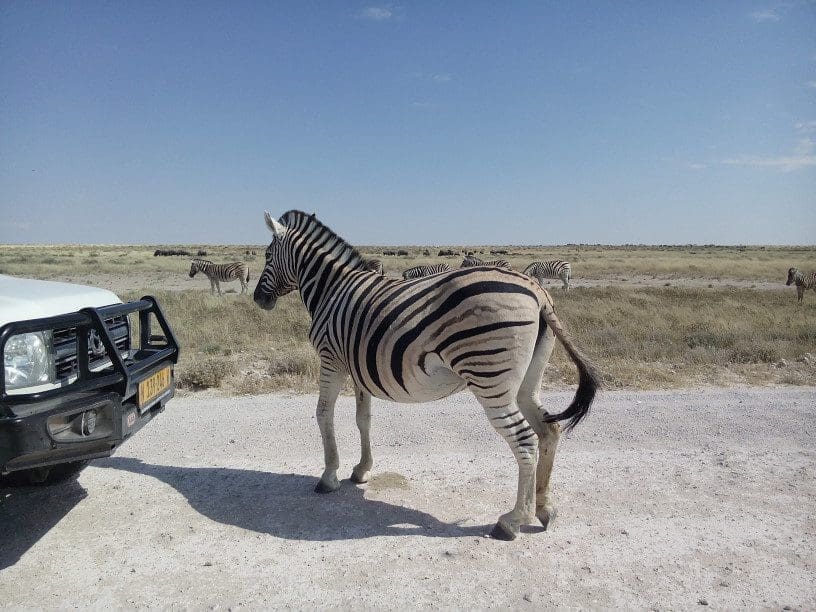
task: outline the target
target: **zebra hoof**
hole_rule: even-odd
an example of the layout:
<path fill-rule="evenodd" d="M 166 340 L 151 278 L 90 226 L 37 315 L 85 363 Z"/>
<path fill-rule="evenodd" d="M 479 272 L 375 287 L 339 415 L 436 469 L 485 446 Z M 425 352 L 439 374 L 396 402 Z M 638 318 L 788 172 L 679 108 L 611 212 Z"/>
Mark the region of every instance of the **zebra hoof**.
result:
<path fill-rule="evenodd" d="M 363 484 L 368 482 L 370 478 L 370 470 L 359 470 L 355 469 L 352 473 L 350 478 L 353 483 L 359 484 Z"/>
<path fill-rule="evenodd" d="M 541 510 L 537 513 L 537 517 L 543 526 L 544 530 L 548 530 L 550 523 L 557 517 L 557 512 L 555 508 L 546 508 Z"/>
<path fill-rule="evenodd" d="M 504 541 L 511 541 L 516 539 L 516 533 L 511 530 L 507 527 L 500 521 L 496 523 L 496 524 L 490 534 L 491 538 Z"/>
<path fill-rule="evenodd" d="M 339 483 L 333 486 L 327 484 L 322 480 L 320 480 L 315 487 L 314 491 L 319 494 L 323 494 L 330 493 L 336 491 L 339 487 Z"/>

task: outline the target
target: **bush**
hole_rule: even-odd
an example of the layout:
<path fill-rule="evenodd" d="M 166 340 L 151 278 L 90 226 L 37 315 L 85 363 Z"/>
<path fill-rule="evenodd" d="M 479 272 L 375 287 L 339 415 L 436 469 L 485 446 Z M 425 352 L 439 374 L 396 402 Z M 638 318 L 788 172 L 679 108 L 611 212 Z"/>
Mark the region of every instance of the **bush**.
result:
<path fill-rule="evenodd" d="M 183 388 L 188 388 L 196 390 L 219 387 L 224 379 L 237 373 L 236 365 L 230 359 L 216 358 L 207 358 L 203 359 L 195 359 L 187 363 L 185 367 L 181 368 L 177 378 L 178 385 Z"/>

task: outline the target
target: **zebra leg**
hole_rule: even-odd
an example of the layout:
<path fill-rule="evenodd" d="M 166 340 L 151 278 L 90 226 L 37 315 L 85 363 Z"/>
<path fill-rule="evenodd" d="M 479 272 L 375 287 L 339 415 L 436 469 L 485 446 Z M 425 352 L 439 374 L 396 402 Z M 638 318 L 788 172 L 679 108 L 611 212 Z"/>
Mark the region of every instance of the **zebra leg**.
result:
<path fill-rule="evenodd" d="M 211 295 L 214 295 L 215 293 L 215 283 L 214 279 L 210 278 L 211 288 Z"/>
<path fill-rule="evenodd" d="M 536 471 L 536 515 L 546 530 L 556 514 L 551 498 L 550 479 L 557 445 L 560 435 L 560 425 L 556 423 L 545 423 L 542 418 L 546 413 L 541 404 L 539 396 L 541 380 L 555 344 L 555 337 L 549 328 L 538 340 L 531 361 L 517 396 L 517 402 L 521 411 L 538 436 L 538 461 Z"/>
<path fill-rule="evenodd" d="M 564 275 L 566 276 L 562 277 L 563 289 L 566 291 L 570 290 L 569 289 L 570 278 L 569 275 Z"/>
<path fill-rule="evenodd" d="M 797 297 L 798 295 L 797 303 L 802 303 L 803 299 L 804 291 L 804 286 L 802 285 L 797 285 Z"/>
<path fill-rule="evenodd" d="M 360 433 L 361 445 L 361 457 L 360 461 L 354 468 L 351 476 L 351 480 L 356 483 L 364 483 L 368 482 L 373 461 L 370 445 L 371 398 L 370 394 L 364 390 L 358 387 L 355 394 L 356 400 L 356 422 Z"/>
<path fill-rule="evenodd" d="M 518 410 L 514 401 L 515 389 L 498 396 L 494 395 L 482 396 L 486 391 L 469 384 L 483 408 L 494 429 L 503 437 L 510 447 L 517 462 L 519 470 L 516 504 L 511 511 L 500 516 L 491 533 L 492 538 L 504 540 L 515 540 L 522 524 L 529 524 L 535 516 L 535 471 L 538 460 L 538 437 L 531 426 Z"/>
<path fill-rule="evenodd" d="M 340 485 L 336 475 L 339 464 L 339 458 L 334 429 L 334 411 L 335 403 L 345 381 L 346 373 L 341 373 L 321 362 L 320 379 L 320 389 L 316 415 L 321 435 L 324 452 L 324 471 L 314 490 L 319 493 L 327 493 L 337 490 Z"/>
<path fill-rule="evenodd" d="M 221 297 L 222 293 L 220 287 L 220 283 L 218 279 L 215 279 L 215 285 L 217 289 L 219 297 L 220 295 Z"/>

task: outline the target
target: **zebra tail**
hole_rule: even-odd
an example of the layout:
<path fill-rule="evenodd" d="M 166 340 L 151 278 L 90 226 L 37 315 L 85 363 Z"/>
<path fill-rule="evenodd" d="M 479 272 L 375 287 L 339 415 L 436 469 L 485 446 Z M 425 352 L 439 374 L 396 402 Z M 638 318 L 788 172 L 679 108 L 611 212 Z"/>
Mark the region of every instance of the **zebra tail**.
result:
<path fill-rule="evenodd" d="M 247 284 L 250 280 L 250 271 L 248 267 L 246 269 L 246 273 L 245 282 L 247 282 Z"/>
<path fill-rule="evenodd" d="M 557 414 L 544 416 L 544 422 L 568 421 L 564 428 L 565 432 L 572 430 L 588 413 L 597 391 L 601 388 L 601 375 L 596 367 L 573 343 L 563 328 L 550 303 L 546 305 L 541 312 L 542 324 L 548 324 L 564 347 L 569 356 L 576 366 L 579 374 L 579 383 L 572 403 L 562 412 Z"/>

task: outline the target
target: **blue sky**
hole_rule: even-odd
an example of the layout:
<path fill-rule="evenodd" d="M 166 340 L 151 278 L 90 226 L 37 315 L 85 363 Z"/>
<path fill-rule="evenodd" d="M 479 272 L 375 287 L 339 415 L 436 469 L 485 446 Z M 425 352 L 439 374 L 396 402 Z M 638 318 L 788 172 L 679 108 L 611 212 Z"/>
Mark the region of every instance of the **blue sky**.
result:
<path fill-rule="evenodd" d="M 326 2 L 4 2 L 0 4 L 0 242 L 74 243 L 268 243 L 262 210 L 280 214 L 293 207 L 311 212 L 356 244 L 764 243 L 813 245 L 816 226 L 816 2 L 583 2 L 428 2 L 381 4 Z"/>

